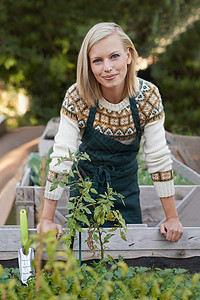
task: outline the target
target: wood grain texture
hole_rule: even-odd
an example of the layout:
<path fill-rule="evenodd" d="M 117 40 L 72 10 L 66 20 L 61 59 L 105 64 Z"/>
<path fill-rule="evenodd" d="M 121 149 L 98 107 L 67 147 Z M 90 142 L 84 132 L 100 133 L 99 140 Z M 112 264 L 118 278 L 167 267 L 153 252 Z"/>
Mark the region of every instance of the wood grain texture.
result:
<path fill-rule="evenodd" d="M 159 229 L 154 227 L 138 226 L 128 226 L 127 231 L 127 242 L 121 239 L 119 230 L 115 230 L 115 236 L 111 238 L 109 243 L 107 245 L 107 249 L 106 253 L 110 255 L 114 258 L 118 258 L 119 254 L 125 259 L 146 256 L 157 256 L 173 258 L 186 258 L 194 256 L 200 256 L 200 227 L 185 227 L 183 237 L 176 243 L 172 243 L 166 240 L 165 237 L 160 234 Z M 0 226 L 0 260 L 9 259 L 17 257 L 17 252 L 21 247 L 20 226 L 10 226 Z M 93 257 L 89 250 L 85 241 L 87 238 L 87 228 L 82 235 L 82 260 L 87 260 L 99 258 L 97 254 Z M 75 239 L 73 250 L 74 254 L 78 259 L 79 251 L 79 243 L 78 239 Z M 36 229 L 29 229 L 29 235 L 36 233 Z M 105 230 L 109 232 L 109 229 Z"/>

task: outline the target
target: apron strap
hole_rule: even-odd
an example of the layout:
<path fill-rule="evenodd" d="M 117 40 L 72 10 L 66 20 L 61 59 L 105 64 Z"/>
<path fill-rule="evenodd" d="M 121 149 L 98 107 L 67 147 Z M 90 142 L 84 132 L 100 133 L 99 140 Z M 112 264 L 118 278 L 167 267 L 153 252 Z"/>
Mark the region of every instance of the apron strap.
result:
<path fill-rule="evenodd" d="M 141 137 L 141 133 L 140 120 L 138 110 L 136 103 L 135 97 L 133 97 L 129 98 L 129 99 L 132 112 L 132 114 L 134 122 L 136 128 L 137 134 L 139 138 Z"/>
<path fill-rule="evenodd" d="M 85 130 L 84 130 L 82 139 L 84 139 L 84 137 L 86 133 L 88 125 L 91 125 L 89 126 L 93 127 L 94 120 L 97 108 L 97 107 L 92 106 L 91 105 L 90 110 L 86 126 Z"/>
<path fill-rule="evenodd" d="M 92 106 L 91 105 L 90 110 L 87 123 L 88 124 L 92 126 L 93 126 L 95 116 L 97 109 L 97 107 L 96 106 Z"/>

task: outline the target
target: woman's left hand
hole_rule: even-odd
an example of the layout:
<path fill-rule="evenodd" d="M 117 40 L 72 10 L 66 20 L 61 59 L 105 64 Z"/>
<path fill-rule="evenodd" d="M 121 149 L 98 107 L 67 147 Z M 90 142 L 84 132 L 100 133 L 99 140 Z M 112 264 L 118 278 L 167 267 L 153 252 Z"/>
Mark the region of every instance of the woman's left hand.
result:
<path fill-rule="evenodd" d="M 167 240 L 172 242 L 176 242 L 182 237 L 183 233 L 183 227 L 179 220 L 178 216 L 177 218 L 168 219 L 166 222 L 160 225 L 160 232 L 165 235 Z"/>

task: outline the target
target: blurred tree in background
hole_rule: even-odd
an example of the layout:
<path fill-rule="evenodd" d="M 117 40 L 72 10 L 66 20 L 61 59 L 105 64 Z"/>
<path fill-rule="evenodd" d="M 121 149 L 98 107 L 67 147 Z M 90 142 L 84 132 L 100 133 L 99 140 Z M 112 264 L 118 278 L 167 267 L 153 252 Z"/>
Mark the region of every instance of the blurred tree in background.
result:
<path fill-rule="evenodd" d="M 168 41 L 173 34 L 178 24 L 183 24 L 199 7 L 199 0 L 133 0 L 103 0 L 99 1 L 89 0 L 56 0 L 39 0 L 35 1 L 19 0 L 1 0 L 0 5 L 0 77 L 7 85 L 11 85 L 17 88 L 23 87 L 31 97 L 31 108 L 24 118 L 25 122 L 34 118 L 40 123 L 45 123 L 52 117 L 58 116 L 60 108 L 66 90 L 76 79 L 76 64 L 78 52 L 82 41 L 89 28 L 99 21 L 113 21 L 121 25 L 133 41 L 140 56 L 147 57 L 153 54 L 159 59 L 153 74 L 158 81 L 164 98 L 171 115 L 169 121 L 173 122 L 174 110 L 170 109 L 170 103 L 174 105 L 174 97 L 170 96 L 175 85 L 178 90 L 177 76 L 171 77 L 171 73 L 180 73 L 179 79 L 184 70 L 190 68 L 189 75 L 192 69 L 198 70 L 197 66 L 192 66 L 195 53 L 200 50 L 199 43 L 194 52 L 188 48 L 187 53 L 188 65 L 183 67 L 182 58 L 185 63 L 185 57 L 178 47 L 184 48 L 186 44 L 182 45 L 182 34 L 180 41 L 173 42 L 166 48 L 168 52 L 159 54 L 159 49 L 161 42 Z M 197 97 L 195 90 L 190 95 L 189 90 L 184 97 L 190 102 L 192 97 Z M 176 71 L 173 59 L 176 58 L 176 52 L 180 54 L 180 59 L 176 61 Z M 184 100 L 177 97 L 176 102 L 177 107 L 179 102 Z M 197 27 L 195 22 L 192 26 Z M 190 77 L 187 82 L 189 86 Z"/>
<path fill-rule="evenodd" d="M 153 67 L 153 76 L 159 83 L 164 100 L 164 105 L 167 112 L 166 127 L 167 128 L 177 133 L 194 134 L 200 135 L 200 20 L 189 27 L 187 31 L 181 34 L 177 40 L 167 47 L 166 51 L 159 56 L 159 59 Z"/>

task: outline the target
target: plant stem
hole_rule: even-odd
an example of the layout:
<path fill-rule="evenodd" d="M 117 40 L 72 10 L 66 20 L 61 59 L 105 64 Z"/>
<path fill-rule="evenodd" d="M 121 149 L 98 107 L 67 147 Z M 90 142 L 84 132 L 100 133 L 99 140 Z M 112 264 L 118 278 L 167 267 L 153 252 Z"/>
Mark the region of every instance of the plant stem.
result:
<path fill-rule="evenodd" d="M 40 279 L 41 275 L 42 259 L 42 214 L 44 202 L 43 193 L 41 193 L 40 198 L 40 202 L 38 219 L 38 223 L 40 223 L 41 229 L 39 233 L 39 244 L 36 255 L 37 259 L 36 272 L 36 296 L 39 300 L 40 290 Z M 44 155 L 42 158 L 41 177 L 41 185 L 42 187 L 45 183 L 45 179 L 46 163 L 46 158 Z"/>
<path fill-rule="evenodd" d="M 102 232 L 99 226 L 97 227 L 99 234 L 100 249 L 101 259 L 105 258 L 104 257 L 103 240 L 102 242 Z"/>
<path fill-rule="evenodd" d="M 78 164 L 75 163 L 75 167 L 78 174 L 79 178 L 82 182 L 83 183 L 84 183 L 84 179 L 82 177 L 78 168 Z"/>

